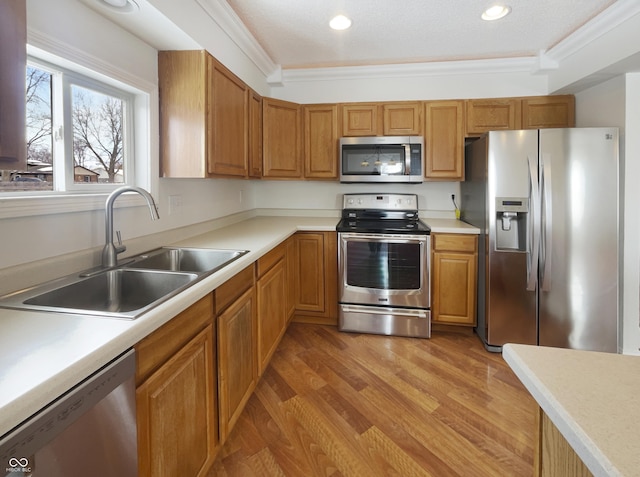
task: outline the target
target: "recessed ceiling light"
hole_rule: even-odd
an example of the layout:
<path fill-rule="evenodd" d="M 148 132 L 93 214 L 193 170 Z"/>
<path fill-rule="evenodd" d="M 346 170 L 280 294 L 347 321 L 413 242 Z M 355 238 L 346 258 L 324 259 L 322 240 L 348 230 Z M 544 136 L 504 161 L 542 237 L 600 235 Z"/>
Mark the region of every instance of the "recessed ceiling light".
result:
<path fill-rule="evenodd" d="M 510 13 L 511 9 L 509 6 L 499 5 L 494 5 L 483 12 L 481 16 L 483 20 L 491 21 L 500 19 L 504 17 Z"/>
<path fill-rule="evenodd" d="M 131 13 L 139 10 L 138 4 L 133 0 L 96 0 L 100 5 L 114 12 L 121 13 Z"/>
<path fill-rule="evenodd" d="M 332 29 L 337 30 L 344 30 L 350 27 L 352 23 L 350 19 L 343 15 L 337 15 L 331 20 L 329 24 Z"/>

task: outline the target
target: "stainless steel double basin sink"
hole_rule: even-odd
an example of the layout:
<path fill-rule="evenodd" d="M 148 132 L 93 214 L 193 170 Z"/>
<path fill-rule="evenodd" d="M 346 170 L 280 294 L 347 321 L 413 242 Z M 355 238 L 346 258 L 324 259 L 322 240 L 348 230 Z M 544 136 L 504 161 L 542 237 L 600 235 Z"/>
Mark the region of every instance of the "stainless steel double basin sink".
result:
<path fill-rule="evenodd" d="M 71 275 L 0 297 L 0 307 L 6 308 L 101 316 L 106 317 L 133 319 L 181 292 L 198 281 L 230 264 L 248 252 L 244 250 L 228 250 L 174 247 L 163 247 L 128 259 L 122 264 L 110 269 L 98 269 Z"/>

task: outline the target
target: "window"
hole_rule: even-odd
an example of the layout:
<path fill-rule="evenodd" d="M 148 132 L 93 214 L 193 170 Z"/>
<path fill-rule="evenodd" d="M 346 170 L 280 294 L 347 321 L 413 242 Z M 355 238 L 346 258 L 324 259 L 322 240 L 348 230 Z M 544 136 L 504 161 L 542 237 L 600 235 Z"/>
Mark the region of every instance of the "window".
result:
<path fill-rule="evenodd" d="M 86 191 L 107 191 L 118 185 L 135 183 L 133 160 L 133 118 L 135 95 L 125 90 L 91 77 L 29 57 L 26 73 L 26 118 L 27 170 L 3 171 L 0 183 L 0 193 L 14 192 L 65 191 L 79 192 Z"/>

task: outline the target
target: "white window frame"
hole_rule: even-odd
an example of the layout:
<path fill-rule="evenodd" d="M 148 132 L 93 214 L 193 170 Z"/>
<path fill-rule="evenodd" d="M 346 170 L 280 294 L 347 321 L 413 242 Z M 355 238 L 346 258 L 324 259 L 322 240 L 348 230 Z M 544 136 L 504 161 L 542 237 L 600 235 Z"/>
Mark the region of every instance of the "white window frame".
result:
<path fill-rule="evenodd" d="M 110 192 L 120 186 L 128 184 L 142 187 L 151 193 L 157 200 L 159 187 L 159 161 L 151 159 L 158 157 L 157 127 L 158 111 L 158 95 L 157 84 L 144 80 L 99 59 L 76 50 L 70 52 L 66 45 L 35 35 L 36 43 L 46 43 L 47 51 L 31 44 L 27 44 L 27 52 L 30 62 L 43 65 L 50 64 L 55 70 L 62 69 L 67 70 L 74 78 L 78 76 L 88 78 L 131 95 L 132 118 L 126 126 L 131 129 L 129 147 L 129 173 L 134 173 L 134 178 L 124 183 L 95 185 L 76 184 L 68 190 L 7 193 L 0 194 L 0 219 L 97 210 L 103 209 L 106 198 Z M 118 200 L 119 207 L 136 206 L 144 205 L 144 202 L 138 194 L 126 194 Z M 73 168 L 71 168 L 71 182 L 73 182 Z"/>

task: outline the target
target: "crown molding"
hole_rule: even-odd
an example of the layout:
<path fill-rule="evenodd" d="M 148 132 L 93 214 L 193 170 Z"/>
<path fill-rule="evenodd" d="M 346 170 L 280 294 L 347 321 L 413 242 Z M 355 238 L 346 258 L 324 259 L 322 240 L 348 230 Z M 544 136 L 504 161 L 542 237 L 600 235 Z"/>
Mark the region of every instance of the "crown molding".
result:
<path fill-rule="evenodd" d="M 391 78 L 448 75 L 463 75 L 467 74 L 531 72 L 537 61 L 535 57 L 521 57 L 515 58 L 472 60 L 381 65 L 373 66 L 355 66 L 297 69 L 284 69 L 280 79 L 282 83 L 293 82 L 345 80 L 369 78 Z"/>
<path fill-rule="evenodd" d="M 247 56 L 266 77 L 270 76 L 279 68 L 256 40 L 225 0 L 196 0 L 196 2 L 207 14 Z"/>
<path fill-rule="evenodd" d="M 544 56 L 548 59 L 558 64 L 601 36 L 609 32 L 640 13 L 640 3 L 636 0 L 619 0 L 556 45 L 544 52 Z"/>

